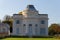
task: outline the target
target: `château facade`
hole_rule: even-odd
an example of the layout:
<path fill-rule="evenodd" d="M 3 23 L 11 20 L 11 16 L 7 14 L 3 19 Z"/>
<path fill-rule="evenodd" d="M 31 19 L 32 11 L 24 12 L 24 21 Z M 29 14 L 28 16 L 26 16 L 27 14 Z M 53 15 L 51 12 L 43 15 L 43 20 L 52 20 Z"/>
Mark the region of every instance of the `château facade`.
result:
<path fill-rule="evenodd" d="M 13 14 L 13 30 L 11 35 L 24 36 L 48 36 L 48 14 L 39 14 L 39 13 L 35 8 L 33 5 L 27 5 L 26 9 L 22 11 L 17 14 Z"/>
<path fill-rule="evenodd" d="M 8 24 L 0 22 L 0 37 L 10 36 L 10 26 Z"/>

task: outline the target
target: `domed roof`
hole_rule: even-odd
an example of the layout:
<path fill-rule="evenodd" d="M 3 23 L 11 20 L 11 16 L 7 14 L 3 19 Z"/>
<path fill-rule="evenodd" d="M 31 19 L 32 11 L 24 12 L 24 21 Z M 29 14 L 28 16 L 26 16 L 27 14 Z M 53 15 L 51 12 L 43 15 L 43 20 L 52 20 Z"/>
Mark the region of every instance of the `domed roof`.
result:
<path fill-rule="evenodd" d="M 26 11 L 27 13 L 28 10 L 33 11 L 37 11 L 34 6 L 35 5 L 27 5 L 26 9 L 18 13 L 18 14 L 23 15 L 24 13 L 22 12 Z"/>
<path fill-rule="evenodd" d="M 35 5 L 27 5 L 27 9 L 30 10 L 36 10 L 34 6 Z"/>

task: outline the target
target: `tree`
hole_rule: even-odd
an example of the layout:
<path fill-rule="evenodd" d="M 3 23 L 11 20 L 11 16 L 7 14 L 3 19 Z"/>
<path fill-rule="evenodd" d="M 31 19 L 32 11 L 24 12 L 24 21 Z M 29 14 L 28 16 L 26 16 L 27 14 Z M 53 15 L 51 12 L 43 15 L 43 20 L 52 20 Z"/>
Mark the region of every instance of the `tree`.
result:
<path fill-rule="evenodd" d="M 0 21 L 1 23 L 1 19 Z"/>
<path fill-rule="evenodd" d="M 3 23 L 7 23 L 10 27 L 10 32 L 12 32 L 12 25 L 13 21 L 11 16 L 7 15 L 3 18 L 5 19 L 1 22 Z"/>
<path fill-rule="evenodd" d="M 48 30 L 49 30 L 49 35 L 53 35 L 58 34 L 60 33 L 60 25 L 58 24 L 51 24 L 51 25 Z"/>
<path fill-rule="evenodd" d="M 7 15 L 5 15 L 4 17 L 4 21 L 5 19 L 6 21 L 11 19 L 11 16 Z"/>

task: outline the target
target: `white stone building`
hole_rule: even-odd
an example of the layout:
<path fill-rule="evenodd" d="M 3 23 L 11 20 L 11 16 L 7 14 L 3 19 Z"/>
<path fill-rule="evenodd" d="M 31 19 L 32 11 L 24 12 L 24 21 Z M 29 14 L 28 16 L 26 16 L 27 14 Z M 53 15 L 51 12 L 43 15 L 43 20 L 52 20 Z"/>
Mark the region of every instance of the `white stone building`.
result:
<path fill-rule="evenodd" d="M 35 8 L 33 5 L 28 5 L 26 9 L 22 11 L 17 14 L 14 14 L 13 17 L 13 30 L 12 35 L 23 36 L 27 36 L 25 35 L 30 36 L 48 36 L 48 14 L 39 14 L 39 13 Z"/>
<path fill-rule="evenodd" d="M 0 37 L 10 36 L 10 26 L 8 24 L 4 23 L 1 23 L 0 21 Z"/>

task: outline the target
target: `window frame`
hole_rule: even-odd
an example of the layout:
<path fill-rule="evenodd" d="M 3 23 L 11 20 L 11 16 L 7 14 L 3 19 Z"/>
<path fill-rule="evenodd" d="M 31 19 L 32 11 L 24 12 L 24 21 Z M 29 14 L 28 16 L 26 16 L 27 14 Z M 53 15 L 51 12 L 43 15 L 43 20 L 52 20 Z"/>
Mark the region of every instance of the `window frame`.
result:
<path fill-rule="evenodd" d="M 16 20 L 16 24 L 20 24 L 20 20 Z"/>
<path fill-rule="evenodd" d="M 45 20 L 41 20 L 41 24 L 45 24 Z"/>
<path fill-rule="evenodd" d="M 32 24 L 29 24 L 29 26 L 32 26 Z"/>
<path fill-rule="evenodd" d="M 45 35 L 46 33 L 46 28 L 40 28 L 40 35 Z"/>
<path fill-rule="evenodd" d="M 19 28 L 16 28 L 16 33 L 19 34 Z"/>

